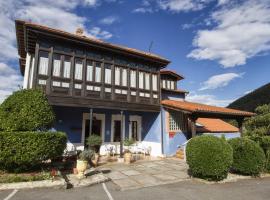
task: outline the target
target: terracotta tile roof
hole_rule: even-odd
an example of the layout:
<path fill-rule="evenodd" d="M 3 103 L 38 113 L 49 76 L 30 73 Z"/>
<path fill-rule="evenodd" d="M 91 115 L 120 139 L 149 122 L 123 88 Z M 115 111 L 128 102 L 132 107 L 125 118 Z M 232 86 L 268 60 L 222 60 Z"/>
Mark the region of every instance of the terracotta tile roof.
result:
<path fill-rule="evenodd" d="M 255 115 L 254 113 L 243 111 L 232 109 L 220 107 L 213 106 L 197 103 L 190 102 L 184 101 L 167 100 L 163 100 L 161 103 L 165 106 L 171 108 L 177 109 L 185 111 L 192 113 L 203 114 L 216 114 L 225 115 L 236 116 L 249 117 Z"/>
<path fill-rule="evenodd" d="M 198 118 L 196 122 L 197 123 L 198 123 L 204 126 L 202 127 L 197 127 L 197 131 L 200 132 L 209 132 L 216 133 L 218 132 L 223 133 L 227 132 L 227 133 L 231 132 L 229 133 L 235 132 L 239 132 L 239 129 L 236 127 L 220 119 L 204 118 Z"/>
<path fill-rule="evenodd" d="M 184 76 L 180 74 L 173 70 L 167 69 L 162 69 L 160 72 L 160 74 L 168 74 L 173 76 L 177 78 L 177 80 L 185 79 L 184 78 Z"/>
<path fill-rule="evenodd" d="M 151 53 L 143 51 L 136 49 L 114 44 L 100 40 L 101 39 L 96 39 L 92 37 L 87 37 L 83 35 L 82 36 L 72 33 L 64 31 L 58 29 L 52 28 L 42 25 L 30 22 L 28 22 L 21 20 L 16 20 L 16 24 L 21 24 L 25 26 L 38 29 L 42 31 L 46 31 L 57 34 L 63 35 L 67 37 L 70 37 L 89 42 L 105 46 L 111 48 L 128 52 L 136 54 L 142 56 L 158 60 L 168 64 L 170 63 L 170 61 L 158 55 Z"/>

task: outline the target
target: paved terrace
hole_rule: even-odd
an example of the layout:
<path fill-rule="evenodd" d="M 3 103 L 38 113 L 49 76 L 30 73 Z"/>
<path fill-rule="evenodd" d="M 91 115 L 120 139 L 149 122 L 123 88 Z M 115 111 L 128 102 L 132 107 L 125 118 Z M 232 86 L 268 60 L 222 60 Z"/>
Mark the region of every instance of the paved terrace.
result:
<path fill-rule="evenodd" d="M 184 161 L 176 159 L 170 158 L 172 159 L 166 159 L 151 161 L 137 161 L 129 165 L 122 163 L 112 163 L 101 166 L 98 169 L 103 171 L 105 176 L 109 177 L 112 181 L 112 182 L 118 186 L 120 190 L 136 189 L 141 188 L 153 186 L 163 185 L 165 184 L 174 183 L 186 180 L 191 180 L 187 172 L 188 167 Z"/>

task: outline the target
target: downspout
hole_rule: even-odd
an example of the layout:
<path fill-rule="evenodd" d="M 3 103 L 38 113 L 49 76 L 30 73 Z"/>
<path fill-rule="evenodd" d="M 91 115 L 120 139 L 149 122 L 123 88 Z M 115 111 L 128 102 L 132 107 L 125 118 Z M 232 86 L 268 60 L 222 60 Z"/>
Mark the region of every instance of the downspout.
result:
<path fill-rule="evenodd" d="M 164 118 L 163 113 L 163 109 L 164 111 L 163 106 L 161 106 L 161 152 L 163 156 L 164 154 L 164 140 L 163 135 L 164 137 L 163 121 Z"/>

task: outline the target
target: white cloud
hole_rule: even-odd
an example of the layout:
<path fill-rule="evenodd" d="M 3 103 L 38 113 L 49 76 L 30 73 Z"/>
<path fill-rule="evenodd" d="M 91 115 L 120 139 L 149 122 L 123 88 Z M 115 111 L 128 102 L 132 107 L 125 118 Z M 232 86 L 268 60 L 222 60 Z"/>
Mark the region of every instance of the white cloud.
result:
<path fill-rule="evenodd" d="M 199 10 L 200 10 L 204 8 L 205 4 L 209 3 L 212 0 L 160 0 L 159 3 L 160 8 L 164 10 L 167 10 L 175 12 L 187 11 L 194 10 L 192 11 Z"/>
<path fill-rule="evenodd" d="M 269 0 L 248 0 L 243 3 L 223 7 L 211 15 L 212 22 L 216 24 L 211 30 L 199 30 L 193 41 L 195 49 L 188 54 L 188 57 L 194 58 L 200 60 L 216 60 L 224 67 L 234 67 L 238 65 L 245 65 L 246 60 L 259 54 L 264 53 L 270 50 L 270 7 Z"/>
<path fill-rule="evenodd" d="M 9 66 L 4 63 L 0 63 L 0 99 L 0 103 L 2 103 L 2 101 L 14 91 L 19 89 L 19 85 L 20 87 L 22 84 L 22 78 L 18 71 L 15 70 Z"/>
<path fill-rule="evenodd" d="M 94 37 L 99 38 L 108 39 L 112 37 L 112 34 L 110 32 L 101 30 L 99 27 L 94 27 L 89 31 L 90 35 L 92 35 Z"/>
<path fill-rule="evenodd" d="M 100 20 L 100 23 L 106 25 L 110 25 L 118 21 L 120 19 L 116 16 L 109 16 L 107 17 L 106 17 Z"/>
<path fill-rule="evenodd" d="M 188 101 L 194 102 L 201 103 L 209 105 L 225 107 L 226 106 L 230 103 L 234 101 L 233 99 L 217 99 L 216 96 L 208 94 L 199 94 L 193 93 L 191 92 L 186 98 L 187 102 Z"/>
<path fill-rule="evenodd" d="M 149 7 L 150 8 L 141 7 L 139 8 L 137 8 L 132 11 L 134 13 L 152 13 L 153 11 L 153 9 Z"/>
<path fill-rule="evenodd" d="M 221 74 L 212 76 L 206 81 L 202 83 L 202 87 L 198 90 L 200 91 L 210 89 L 214 89 L 223 87 L 227 86 L 230 82 L 237 78 L 241 78 L 243 75 L 243 73 L 239 74 L 235 73 L 223 73 L 225 74 Z"/>

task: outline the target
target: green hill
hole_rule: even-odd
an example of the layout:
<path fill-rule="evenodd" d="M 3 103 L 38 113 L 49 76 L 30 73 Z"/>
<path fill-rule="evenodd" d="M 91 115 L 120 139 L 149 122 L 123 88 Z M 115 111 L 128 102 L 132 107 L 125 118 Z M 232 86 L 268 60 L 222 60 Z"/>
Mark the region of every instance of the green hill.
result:
<path fill-rule="evenodd" d="M 240 98 L 228 105 L 228 108 L 240 109 L 241 110 L 249 111 L 253 112 L 257 106 L 259 106 L 265 104 L 269 104 L 270 102 L 270 83 L 267 84 L 242 97 Z"/>

